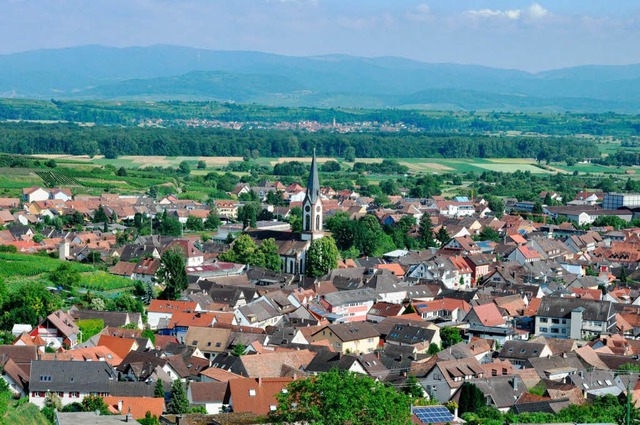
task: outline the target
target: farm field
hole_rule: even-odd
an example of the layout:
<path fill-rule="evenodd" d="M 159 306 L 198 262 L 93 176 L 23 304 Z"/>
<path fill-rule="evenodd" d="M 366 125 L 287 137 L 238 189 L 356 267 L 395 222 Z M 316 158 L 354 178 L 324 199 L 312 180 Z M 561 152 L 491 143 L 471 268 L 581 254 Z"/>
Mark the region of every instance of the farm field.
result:
<path fill-rule="evenodd" d="M 52 284 L 48 280 L 47 274 L 57 268 L 62 262 L 58 259 L 37 255 L 0 253 L 0 279 L 4 279 L 10 292 L 15 291 L 21 286 L 30 282 L 41 282 L 48 286 Z M 93 265 L 70 262 L 71 267 L 81 273 L 80 287 L 94 292 L 109 291 L 122 291 L 133 286 L 132 280 L 114 276 L 99 270 Z"/>

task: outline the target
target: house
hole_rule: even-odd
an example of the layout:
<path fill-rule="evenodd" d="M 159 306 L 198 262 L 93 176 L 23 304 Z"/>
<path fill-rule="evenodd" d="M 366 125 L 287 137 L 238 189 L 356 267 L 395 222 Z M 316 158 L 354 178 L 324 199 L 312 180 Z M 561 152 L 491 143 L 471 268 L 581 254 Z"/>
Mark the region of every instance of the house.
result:
<path fill-rule="evenodd" d="M 152 300 L 148 308 L 148 324 L 152 330 L 156 330 L 161 319 L 170 320 L 174 312 L 193 312 L 202 310 L 201 309 L 197 302 L 183 301 Z"/>
<path fill-rule="evenodd" d="M 207 414 L 213 415 L 216 414 L 223 413 L 224 406 L 228 401 L 230 396 L 229 391 L 229 386 L 227 382 L 191 382 L 187 389 L 187 397 L 191 406 L 194 407 L 204 407 Z"/>
<path fill-rule="evenodd" d="M 507 258 L 511 261 L 515 261 L 522 265 L 539 261 L 541 260 L 541 256 L 539 252 L 530 247 L 526 245 L 519 245 Z"/>
<path fill-rule="evenodd" d="M 111 396 L 105 396 L 103 399 L 109 410 L 112 414 L 119 415 L 130 415 L 130 417 L 136 420 L 144 419 L 148 411 L 153 416 L 160 417 L 164 410 L 164 398 L 146 397 Z"/>
<path fill-rule="evenodd" d="M 385 343 L 389 345 L 410 346 L 414 348 L 415 352 L 427 352 L 431 344 L 441 345 L 441 342 L 439 329 L 427 328 L 420 327 L 407 324 L 396 324 L 385 338 Z"/>
<path fill-rule="evenodd" d="M 344 354 L 353 353 L 371 353 L 378 347 L 380 339 L 380 335 L 377 329 L 371 324 L 367 322 L 350 322 L 346 323 L 334 324 L 326 326 L 311 335 L 313 342 L 327 340 L 333 349 Z"/>
<path fill-rule="evenodd" d="M 35 186 L 31 187 L 22 189 L 22 195 L 23 201 L 29 203 L 39 201 L 44 201 L 50 199 L 50 194 L 49 190 L 40 187 Z"/>
<path fill-rule="evenodd" d="M 105 362 L 60 361 L 54 360 L 49 361 L 35 360 L 31 364 L 29 383 L 29 402 L 41 409 L 45 406 L 45 400 L 47 393 L 52 392 L 57 394 L 63 406 L 76 402 L 80 402 L 87 396 L 93 394 L 101 396 L 108 396 L 110 392 L 110 383 L 117 381 L 117 373 Z"/>
<path fill-rule="evenodd" d="M 31 361 L 38 359 L 38 348 L 34 345 L 25 346 L 13 345 L 0 345 L 0 378 L 5 380 L 13 394 L 20 397 L 27 395 L 29 379 L 29 373 L 31 365 Z"/>
<path fill-rule="evenodd" d="M 291 378 L 241 378 L 229 380 L 229 403 L 234 412 L 248 412 L 263 416 L 277 409 L 278 402 L 276 396 L 278 393 L 286 393 L 286 387 L 295 379 Z"/>
<path fill-rule="evenodd" d="M 505 414 L 515 403 L 521 395 L 527 391 L 525 384 L 521 377 L 517 375 L 503 376 L 488 377 L 472 381 L 484 395 L 486 400 L 486 405 L 497 409 Z M 460 390 L 458 389 L 451 399 L 459 403 Z"/>
<path fill-rule="evenodd" d="M 498 308 L 495 303 L 487 303 L 473 306 L 467 315 L 464 320 L 471 325 L 492 326 L 504 326 L 506 325 L 504 317 Z"/>
<path fill-rule="evenodd" d="M 278 351 L 270 353 L 244 355 L 231 367 L 231 371 L 240 375 L 252 378 L 271 378 L 287 376 L 301 376 L 302 372 L 313 359 L 317 353 L 307 350 L 296 350 L 292 351 Z"/>
<path fill-rule="evenodd" d="M 331 313 L 346 322 L 354 322 L 366 320 L 367 314 L 377 299 L 377 294 L 372 288 L 363 288 L 357 289 L 330 293 L 323 296 L 321 302 L 324 307 Z"/>
<path fill-rule="evenodd" d="M 533 341 L 525 341 L 514 340 L 510 341 L 506 341 L 499 353 L 499 359 L 508 360 L 515 368 L 522 368 L 526 364 L 528 359 L 534 357 L 540 357 L 551 356 L 553 353 L 547 344 Z"/>
<path fill-rule="evenodd" d="M 151 258 L 141 258 L 135 265 L 133 272 L 133 279 L 138 280 L 144 283 L 150 284 L 154 284 L 157 279 L 157 273 L 161 265 L 161 261 L 159 259 Z"/>
<path fill-rule="evenodd" d="M 402 304 L 395 304 L 384 302 L 378 302 L 372 306 L 368 313 L 367 312 L 366 320 L 370 322 L 374 322 L 379 323 L 387 317 L 399 316 L 404 312 L 405 308 Z"/>
<path fill-rule="evenodd" d="M 283 317 L 283 314 L 268 297 L 261 297 L 237 309 L 234 313 L 238 324 L 244 326 L 256 327 L 264 329 L 268 326 L 277 326 Z"/>
<path fill-rule="evenodd" d="M 535 334 L 539 336 L 576 339 L 588 339 L 592 336 L 604 333 L 615 333 L 616 313 L 612 303 L 608 301 L 591 300 L 580 298 L 572 298 L 547 296 L 542 299 L 535 318 Z"/>
<path fill-rule="evenodd" d="M 447 402 L 462 384 L 468 380 L 475 380 L 484 376 L 484 370 L 478 361 L 475 357 L 465 358 L 450 360 L 437 361 L 434 367 L 428 372 L 424 378 L 418 379 L 431 398 L 436 399 L 441 402 Z"/>
<path fill-rule="evenodd" d="M 236 220 L 238 215 L 238 211 L 239 205 L 236 201 L 230 200 L 215 200 L 214 203 L 215 207 L 220 217 L 229 220 Z"/>
<path fill-rule="evenodd" d="M 78 342 L 80 331 L 71 315 L 61 310 L 58 310 L 51 314 L 34 329 L 30 332 L 30 336 L 34 337 L 38 337 L 45 341 L 46 345 L 54 349 L 58 349 L 62 347 L 73 348 Z"/>
<path fill-rule="evenodd" d="M 231 340 L 231 330 L 227 329 L 193 326 L 189 326 L 188 330 L 185 337 L 185 345 L 196 347 L 204 354 L 205 357 L 210 358 L 212 353 L 223 352 L 228 348 Z"/>
<path fill-rule="evenodd" d="M 413 306 L 417 314 L 424 320 L 437 320 L 457 322 L 461 322 L 471 309 L 471 307 L 464 299 L 445 298 L 447 297 L 427 302 L 420 302 L 413 304 Z"/>

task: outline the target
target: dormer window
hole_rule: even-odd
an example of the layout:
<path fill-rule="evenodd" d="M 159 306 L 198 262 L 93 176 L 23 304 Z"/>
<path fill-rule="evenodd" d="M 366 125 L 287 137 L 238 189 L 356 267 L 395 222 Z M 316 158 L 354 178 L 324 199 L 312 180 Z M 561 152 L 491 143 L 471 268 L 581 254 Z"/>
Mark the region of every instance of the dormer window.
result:
<path fill-rule="evenodd" d="M 251 397 L 255 397 L 256 395 L 256 390 L 254 389 L 250 389 L 249 392 L 249 396 Z"/>

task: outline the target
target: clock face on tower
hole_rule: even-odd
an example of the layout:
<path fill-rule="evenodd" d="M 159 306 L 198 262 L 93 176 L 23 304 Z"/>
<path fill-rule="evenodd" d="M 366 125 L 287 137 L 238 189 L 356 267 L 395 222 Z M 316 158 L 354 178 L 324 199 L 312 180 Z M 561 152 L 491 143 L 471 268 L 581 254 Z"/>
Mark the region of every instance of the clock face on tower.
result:
<path fill-rule="evenodd" d="M 319 213 L 321 209 L 320 206 L 317 206 L 316 209 L 317 212 Z"/>
<path fill-rule="evenodd" d="M 305 208 L 305 209 L 306 212 L 310 212 L 310 208 L 311 209 L 309 205 L 308 204 Z"/>

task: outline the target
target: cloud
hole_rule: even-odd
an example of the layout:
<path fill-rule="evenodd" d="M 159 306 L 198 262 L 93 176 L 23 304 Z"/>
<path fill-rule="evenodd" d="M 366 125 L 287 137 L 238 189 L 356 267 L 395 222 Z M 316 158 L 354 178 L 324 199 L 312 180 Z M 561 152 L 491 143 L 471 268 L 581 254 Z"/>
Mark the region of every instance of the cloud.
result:
<path fill-rule="evenodd" d="M 421 3 L 411 10 L 406 13 L 407 19 L 415 21 L 426 21 L 432 19 L 432 14 L 430 6 L 426 3 Z"/>
<path fill-rule="evenodd" d="M 466 11 L 466 14 L 475 18 L 505 18 L 511 20 L 515 20 L 520 19 L 521 11 L 517 9 L 507 10 L 481 9 L 479 10 L 470 10 Z"/>
<path fill-rule="evenodd" d="M 503 19 L 517 21 L 522 19 L 533 20 L 541 19 L 549 15 L 548 10 L 543 7 L 538 3 L 532 3 L 527 9 L 507 9 L 503 10 L 493 9 L 489 9 L 469 10 L 465 12 L 466 15 L 474 18 L 483 19 Z"/>

